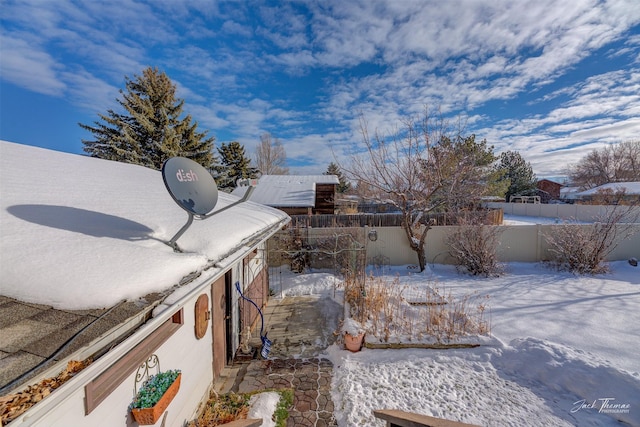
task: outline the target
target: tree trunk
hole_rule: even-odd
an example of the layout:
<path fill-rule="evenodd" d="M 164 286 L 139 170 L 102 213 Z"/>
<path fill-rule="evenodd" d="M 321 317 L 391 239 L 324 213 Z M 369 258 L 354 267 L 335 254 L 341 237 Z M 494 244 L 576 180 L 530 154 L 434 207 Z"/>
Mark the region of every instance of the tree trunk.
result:
<path fill-rule="evenodd" d="M 420 272 L 424 271 L 426 268 L 426 255 L 424 249 L 427 233 L 431 226 L 426 225 L 419 238 L 416 237 L 413 230 L 410 225 L 405 225 L 405 232 L 410 244 L 411 249 L 415 251 L 417 255 Z"/>
<path fill-rule="evenodd" d="M 421 272 L 423 272 L 426 268 L 426 256 L 424 252 L 424 244 L 422 244 L 416 251 L 417 253 L 420 271 Z"/>

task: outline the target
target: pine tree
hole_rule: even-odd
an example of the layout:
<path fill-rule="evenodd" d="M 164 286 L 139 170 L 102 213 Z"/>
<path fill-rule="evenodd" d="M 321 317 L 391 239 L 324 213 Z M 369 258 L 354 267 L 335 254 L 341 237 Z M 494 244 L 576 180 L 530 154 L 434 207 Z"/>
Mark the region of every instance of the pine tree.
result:
<path fill-rule="evenodd" d="M 503 174 L 502 180 L 508 181 L 509 185 L 505 195 L 506 201 L 509 201 L 511 196 L 527 195 L 531 195 L 535 194 L 537 184 L 537 180 L 530 164 L 516 151 L 507 151 L 500 154 L 500 161 L 497 167 Z"/>
<path fill-rule="evenodd" d="M 102 122 L 96 120 L 93 125 L 78 124 L 94 135 L 95 140 L 82 140 L 84 151 L 93 157 L 142 165 L 159 170 L 166 159 L 177 156 L 189 158 L 210 169 L 216 160 L 213 151 L 214 137 L 207 137 L 207 131 L 198 132 L 198 122 L 192 122 L 192 117 L 188 115 L 181 119 L 184 100 L 175 98 L 176 87 L 165 73 L 155 68 L 148 67 L 139 75 L 134 75 L 133 80 L 125 76 L 126 91 L 120 90 L 121 99 L 116 100 L 127 113 L 119 113 L 109 109 L 106 114 L 98 114 Z"/>
<path fill-rule="evenodd" d="M 255 168 L 250 166 L 251 160 L 246 156 L 244 146 L 237 141 L 233 141 L 228 144 L 222 143 L 218 150 L 220 157 L 220 165 L 216 169 L 218 173 L 216 180 L 217 184 L 220 189 L 228 191 L 235 188 L 239 179 L 252 178 L 256 178 L 259 171 Z"/>
<path fill-rule="evenodd" d="M 328 175 L 334 175 L 338 177 L 339 181 L 338 187 L 337 187 L 336 191 L 341 194 L 347 192 L 351 187 L 350 183 L 346 180 L 342 172 L 337 164 L 331 162 L 328 167 L 326 172 L 323 174 Z"/>
<path fill-rule="evenodd" d="M 434 205 L 440 205 L 441 209 L 448 212 L 458 212 L 466 209 L 480 201 L 482 197 L 494 194 L 500 186 L 495 183 L 500 178 L 492 166 L 497 159 L 493 152 L 493 146 L 489 145 L 485 139 L 477 142 L 475 134 L 467 136 L 459 135 L 451 138 L 444 136 L 435 146 L 430 147 L 428 161 L 421 163 L 423 175 L 434 174 L 433 170 L 438 171 L 437 184 L 440 188 L 434 192 L 430 201 Z"/>

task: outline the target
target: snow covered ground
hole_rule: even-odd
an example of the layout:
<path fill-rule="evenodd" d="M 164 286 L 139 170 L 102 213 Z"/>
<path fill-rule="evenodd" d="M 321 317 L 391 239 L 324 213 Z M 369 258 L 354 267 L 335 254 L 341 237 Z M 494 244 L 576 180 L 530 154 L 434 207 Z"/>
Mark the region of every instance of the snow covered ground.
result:
<path fill-rule="evenodd" d="M 640 426 L 640 301 L 640 269 L 625 262 L 612 263 L 612 272 L 605 275 L 582 277 L 550 270 L 539 264 L 509 264 L 505 276 L 488 279 L 458 275 L 452 267 L 434 264 L 422 274 L 400 266 L 383 273 L 391 278 L 396 276 L 409 288 L 435 286 L 461 296 L 476 291 L 490 296 L 492 338 L 487 345 L 471 349 L 439 350 L 364 350 L 353 354 L 334 344 L 326 354 L 334 363 L 333 395 L 339 426 L 358 426 L 385 425 L 372 416 L 372 409 L 397 409 L 486 426 Z M 296 276 L 282 268 L 271 271 L 272 285 L 276 294 L 289 295 L 322 294 L 343 302 L 339 280 L 331 273 L 318 271 Z"/>

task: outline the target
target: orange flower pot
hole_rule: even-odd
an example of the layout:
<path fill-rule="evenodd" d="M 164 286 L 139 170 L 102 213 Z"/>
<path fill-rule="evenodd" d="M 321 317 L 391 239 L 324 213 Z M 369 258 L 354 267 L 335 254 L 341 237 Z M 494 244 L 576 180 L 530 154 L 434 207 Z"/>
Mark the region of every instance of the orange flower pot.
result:
<path fill-rule="evenodd" d="M 360 351 L 363 345 L 365 333 L 361 333 L 357 335 L 352 335 L 346 332 L 344 337 L 346 349 L 352 352 L 356 352 Z"/>
<path fill-rule="evenodd" d="M 153 407 L 147 408 L 135 408 L 131 409 L 132 414 L 136 422 L 140 425 L 152 425 L 156 424 L 170 403 L 176 395 L 179 389 L 181 380 L 181 372 L 169 387 L 157 403 Z"/>

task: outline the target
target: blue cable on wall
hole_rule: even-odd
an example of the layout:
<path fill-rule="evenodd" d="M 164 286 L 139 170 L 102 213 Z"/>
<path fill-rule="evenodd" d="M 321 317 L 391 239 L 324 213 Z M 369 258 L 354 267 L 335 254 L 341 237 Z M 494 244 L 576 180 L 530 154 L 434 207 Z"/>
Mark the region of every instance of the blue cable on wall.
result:
<path fill-rule="evenodd" d="M 264 332 L 264 319 L 263 314 L 261 310 L 255 302 L 248 298 L 244 296 L 241 290 L 240 283 L 238 280 L 235 284 L 237 290 L 242 298 L 250 303 L 257 309 L 259 314 L 261 318 L 261 327 L 260 334 L 262 345 L 261 356 L 265 359 L 267 359 L 271 348 L 272 342 L 269 340 Z"/>

